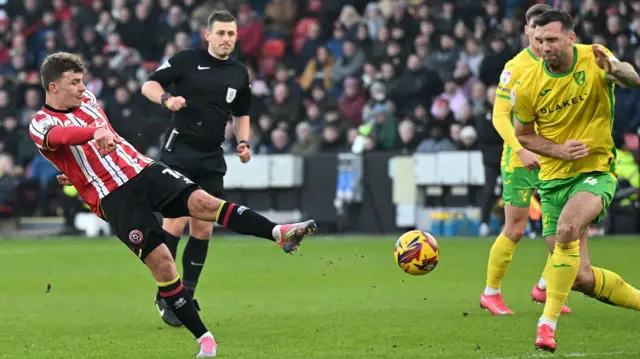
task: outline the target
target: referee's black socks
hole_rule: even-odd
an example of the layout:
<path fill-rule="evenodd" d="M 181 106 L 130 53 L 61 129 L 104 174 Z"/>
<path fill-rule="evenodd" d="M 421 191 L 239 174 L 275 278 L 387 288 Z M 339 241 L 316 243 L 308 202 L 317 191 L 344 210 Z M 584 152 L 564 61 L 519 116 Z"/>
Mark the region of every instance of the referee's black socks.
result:
<path fill-rule="evenodd" d="M 246 207 L 225 201 L 222 201 L 215 218 L 215 222 L 240 234 L 251 235 L 274 241 L 273 230 L 276 224 L 265 217 Z"/>
<path fill-rule="evenodd" d="M 183 270 L 183 283 L 188 293 L 193 297 L 196 287 L 206 259 L 209 245 L 209 240 L 203 240 L 191 236 L 188 240 L 184 250 L 182 258 Z"/>
<path fill-rule="evenodd" d="M 196 338 L 199 338 L 209 331 L 207 329 L 201 320 L 195 307 L 191 297 L 186 291 L 178 275 L 173 281 L 162 283 L 158 282 L 159 293 L 169 307 L 180 321 Z"/>

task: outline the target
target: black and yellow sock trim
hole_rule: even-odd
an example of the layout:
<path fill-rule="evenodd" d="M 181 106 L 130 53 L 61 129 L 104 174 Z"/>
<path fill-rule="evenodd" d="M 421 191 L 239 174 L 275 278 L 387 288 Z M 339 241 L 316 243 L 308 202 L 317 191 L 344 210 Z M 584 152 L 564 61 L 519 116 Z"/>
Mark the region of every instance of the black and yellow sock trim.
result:
<path fill-rule="evenodd" d="M 216 223 L 217 223 L 225 227 L 227 227 L 231 213 L 236 206 L 234 203 L 232 203 L 225 201 L 221 201 L 221 203 L 216 214 Z"/>
<path fill-rule="evenodd" d="M 168 282 L 158 282 L 159 293 L 161 297 L 169 297 L 174 295 L 181 291 L 184 287 L 178 275 L 176 278 Z"/>

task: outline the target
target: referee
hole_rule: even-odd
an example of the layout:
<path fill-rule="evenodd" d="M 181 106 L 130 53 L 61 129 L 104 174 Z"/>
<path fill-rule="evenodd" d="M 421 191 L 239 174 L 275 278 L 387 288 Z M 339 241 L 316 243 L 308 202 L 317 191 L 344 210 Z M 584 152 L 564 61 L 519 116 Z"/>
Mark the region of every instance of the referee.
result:
<path fill-rule="evenodd" d="M 216 11 L 208 18 L 205 36 L 208 43 L 208 49 L 196 49 L 180 51 L 159 67 L 142 86 L 142 94 L 152 101 L 173 111 L 172 123 L 166 135 L 160 160 L 200 185 L 205 191 L 218 198 L 223 198 L 223 178 L 227 170 L 222 148 L 226 124 L 232 118 L 238 144 L 237 153 L 242 163 L 249 162 L 251 154 L 248 142 L 250 127 L 249 109 L 251 102 L 251 92 L 248 73 L 243 64 L 229 57 L 234 48 L 237 38 L 237 21 L 228 11 Z M 207 255 L 209 240 L 212 234 L 213 224 L 188 217 L 163 220 L 163 228 L 166 232 L 166 244 L 175 259 L 178 243 L 188 221 L 190 236 L 183 253 L 183 284 L 192 298 Z M 172 326 L 181 326 L 180 321 L 157 294 L 155 301 L 163 321 Z M 168 93 L 164 89 L 173 84 L 176 93 Z"/>

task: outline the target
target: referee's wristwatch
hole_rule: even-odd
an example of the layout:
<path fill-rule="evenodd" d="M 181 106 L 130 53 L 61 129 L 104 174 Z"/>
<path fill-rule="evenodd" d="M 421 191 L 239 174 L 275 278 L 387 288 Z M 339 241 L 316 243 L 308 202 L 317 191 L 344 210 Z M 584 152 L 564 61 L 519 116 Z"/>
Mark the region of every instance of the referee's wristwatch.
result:
<path fill-rule="evenodd" d="M 245 144 L 246 145 L 248 149 L 250 149 L 250 145 L 247 141 L 243 140 L 242 140 L 238 142 L 238 145 L 243 144 Z"/>
<path fill-rule="evenodd" d="M 172 97 L 172 95 L 170 93 L 166 92 L 161 95 L 161 103 L 164 107 L 168 107 L 166 105 L 166 101 Z"/>

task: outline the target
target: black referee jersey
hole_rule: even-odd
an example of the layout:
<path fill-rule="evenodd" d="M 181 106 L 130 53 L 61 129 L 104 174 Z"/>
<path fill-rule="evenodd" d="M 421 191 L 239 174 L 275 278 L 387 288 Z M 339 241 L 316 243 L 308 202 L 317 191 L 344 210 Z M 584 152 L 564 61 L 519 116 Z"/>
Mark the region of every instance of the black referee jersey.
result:
<path fill-rule="evenodd" d="M 186 100 L 186 107 L 174 112 L 172 116 L 172 129 L 176 130 L 183 141 L 189 143 L 191 147 L 196 148 L 201 151 L 216 150 L 224 141 L 225 127 L 231 116 L 244 116 L 249 114 L 249 108 L 251 104 L 251 92 L 248 73 L 244 65 L 235 59 L 220 60 L 212 56 L 207 49 L 192 49 L 178 52 L 151 74 L 149 80 L 159 82 L 165 89 L 173 83 L 175 90 L 171 91 L 172 96 L 183 96 Z"/>

